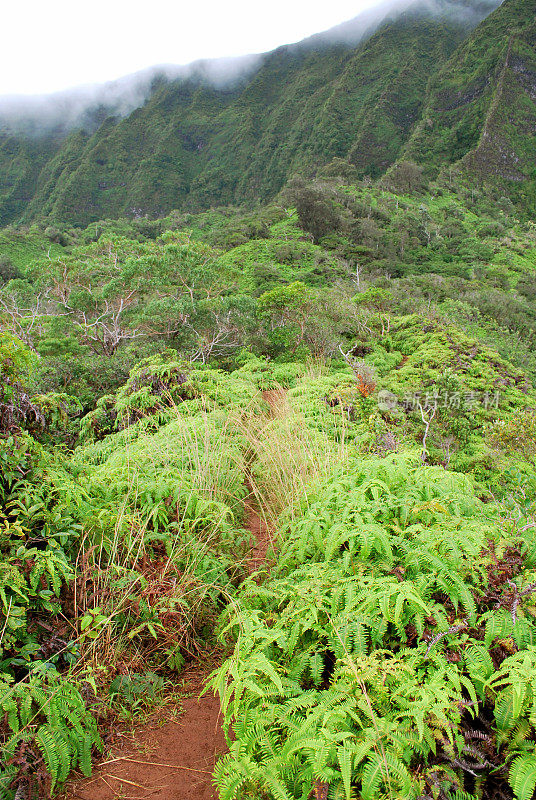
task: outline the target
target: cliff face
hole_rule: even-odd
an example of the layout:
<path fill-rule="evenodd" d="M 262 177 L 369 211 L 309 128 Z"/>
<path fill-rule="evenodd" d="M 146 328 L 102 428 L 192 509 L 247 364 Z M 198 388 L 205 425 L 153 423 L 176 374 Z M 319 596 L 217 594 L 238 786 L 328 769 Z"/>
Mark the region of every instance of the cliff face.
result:
<path fill-rule="evenodd" d="M 462 158 L 468 169 L 513 181 L 525 179 L 533 153 L 535 63 L 533 53 L 535 0 L 508 0 L 472 33 L 477 22 L 498 2 L 494 0 L 435 0 L 420 0 L 415 4 L 386 18 L 376 32 L 366 36 L 361 29 L 359 43 L 349 43 L 341 33 L 317 36 L 299 45 L 284 47 L 262 57 L 255 71 L 232 87 L 213 86 L 199 76 L 155 81 L 144 104 L 124 117 L 113 116 L 102 119 L 103 109 L 94 109 L 94 128 L 29 134 L 0 133 L 0 226 L 17 220 L 50 219 L 84 225 L 101 218 L 136 214 L 163 215 L 173 208 L 197 210 L 217 205 L 262 201 L 274 196 L 295 171 L 312 171 L 335 157 L 350 159 L 361 175 L 379 176 L 401 156 L 423 162 L 431 174 Z"/>
<path fill-rule="evenodd" d="M 423 116 L 405 151 L 408 156 L 425 164 L 432 175 L 443 166 L 461 161 L 461 166 L 480 179 L 498 181 L 515 194 L 515 185 L 533 176 L 536 154 L 536 0 L 505 0 L 504 4 L 486 19 L 460 47 L 432 79 Z"/>

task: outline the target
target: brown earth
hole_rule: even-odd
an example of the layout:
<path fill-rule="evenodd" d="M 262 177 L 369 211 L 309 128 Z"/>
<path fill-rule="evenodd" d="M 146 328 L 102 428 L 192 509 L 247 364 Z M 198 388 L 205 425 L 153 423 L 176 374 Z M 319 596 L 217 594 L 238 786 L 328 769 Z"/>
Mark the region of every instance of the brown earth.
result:
<path fill-rule="evenodd" d="M 112 748 L 108 758 L 95 769 L 93 777 L 71 785 L 65 796 L 71 800 L 114 800 L 152 798 L 156 800 L 211 800 L 217 796 L 211 782 L 211 773 L 218 756 L 226 751 L 225 741 L 221 727 L 219 700 L 212 695 L 206 695 L 199 699 L 199 688 L 193 696 L 183 701 L 181 714 L 176 721 L 169 721 L 161 725 L 154 724 L 131 732 L 128 740 Z M 200 677 L 205 677 L 200 668 Z"/>
<path fill-rule="evenodd" d="M 217 759 L 226 749 L 218 698 L 211 694 L 200 695 L 208 675 L 217 664 L 196 661 L 184 674 L 185 690 L 190 696 L 182 701 L 177 720 L 159 717 L 135 730 L 113 732 L 107 759 L 95 767 L 92 777 L 69 783 L 63 796 L 64 800 L 197 800 L 216 800 L 217 793 L 212 784 L 212 772 Z M 266 523 L 257 510 L 254 495 L 245 499 L 246 524 L 252 535 L 252 547 L 248 560 L 249 571 L 254 572 L 262 566 L 271 542 L 270 532 Z M 280 389 L 262 393 L 274 416 L 286 414 L 287 406 L 286 393 Z"/>

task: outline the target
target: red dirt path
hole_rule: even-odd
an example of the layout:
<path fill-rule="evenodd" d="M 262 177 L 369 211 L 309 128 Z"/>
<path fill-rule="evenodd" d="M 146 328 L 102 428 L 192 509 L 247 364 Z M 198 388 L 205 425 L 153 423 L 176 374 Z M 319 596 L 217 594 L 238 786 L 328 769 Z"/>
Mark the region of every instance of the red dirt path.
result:
<path fill-rule="evenodd" d="M 226 746 L 221 724 L 219 699 L 211 694 L 199 695 L 212 665 L 197 662 L 186 675 L 187 681 L 186 691 L 193 695 L 181 702 L 181 714 L 175 721 L 145 725 L 123 737 L 123 741 L 112 747 L 106 761 L 97 766 L 92 777 L 78 782 L 71 782 L 64 796 L 66 800 L 167 800 L 217 800 L 217 794 L 212 785 L 212 771 L 218 757 L 225 752 Z M 247 526 L 253 535 L 254 542 L 248 562 L 251 573 L 257 570 L 264 562 L 271 539 L 266 526 L 256 510 L 246 500 Z"/>
<path fill-rule="evenodd" d="M 210 694 L 200 699 L 196 696 L 186 699 L 182 704 L 183 712 L 176 721 L 168 722 L 159 727 L 146 727 L 131 733 L 129 741 L 111 749 L 109 758 L 95 769 L 93 777 L 71 785 L 65 796 L 71 800 L 108 800 L 153 798 L 153 800 L 211 800 L 217 796 L 211 782 L 211 773 L 218 756 L 225 752 L 225 742 L 220 722 L 219 700 Z"/>
<path fill-rule="evenodd" d="M 116 735 L 116 743 L 111 746 L 107 760 L 96 766 L 92 778 L 71 782 L 63 796 L 65 800 L 176 800 L 217 800 L 217 793 L 212 784 L 212 771 L 218 757 L 226 751 L 226 745 L 221 725 L 220 700 L 210 693 L 198 698 L 213 664 L 195 663 L 185 675 L 187 682 L 186 691 L 192 695 L 181 703 L 181 713 L 176 720 L 145 725 L 120 737 Z M 255 507 L 254 496 L 246 498 L 247 526 L 252 534 L 253 544 L 248 561 L 250 572 L 256 571 L 264 562 L 270 542 L 270 532 Z M 274 416 L 278 416 L 286 412 L 286 397 L 284 391 L 272 391 L 262 393 Z"/>

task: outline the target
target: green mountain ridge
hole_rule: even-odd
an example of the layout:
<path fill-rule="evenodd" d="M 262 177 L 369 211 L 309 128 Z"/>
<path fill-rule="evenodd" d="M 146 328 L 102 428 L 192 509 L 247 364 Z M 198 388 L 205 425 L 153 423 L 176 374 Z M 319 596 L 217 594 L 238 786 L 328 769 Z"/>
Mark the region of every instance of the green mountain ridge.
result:
<path fill-rule="evenodd" d="M 536 56 L 534 48 L 536 41 L 536 3 L 532 0 L 509 0 L 484 21 L 455 54 L 432 78 L 427 101 L 421 120 L 405 151 L 406 156 L 426 165 L 432 176 L 443 166 L 461 162 L 460 166 L 482 181 L 499 181 L 511 194 L 516 195 L 518 185 L 528 179 L 534 179 L 536 115 Z"/>
<path fill-rule="evenodd" d="M 458 154 L 467 155 L 468 147 L 448 145 L 447 156 L 441 151 L 441 135 L 430 144 L 427 122 L 441 92 L 441 75 L 464 91 L 464 81 L 473 79 L 461 70 L 457 48 L 477 46 L 477 54 L 487 53 L 476 66 L 486 87 L 495 73 L 504 32 L 524 23 L 535 2 L 508 0 L 470 37 L 477 17 L 466 18 L 467 6 L 482 18 L 487 10 L 477 3 L 458 3 L 460 11 L 430 13 L 430 6 L 418 4 L 385 22 L 377 32 L 356 46 L 315 37 L 300 45 L 282 47 L 263 57 L 260 68 L 244 83 L 220 89 L 197 79 L 159 81 L 144 105 L 122 119 L 110 116 L 92 133 L 74 129 L 67 137 L 57 130 L 37 139 L 7 131 L 0 135 L 0 226 L 16 221 L 57 220 L 82 225 L 107 217 L 167 214 L 172 208 L 199 210 L 219 205 L 268 200 L 275 196 L 294 172 L 313 172 L 335 157 L 350 159 L 361 175 L 380 176 L 406 151 L 431 161 L 434 169 Z M 472 135 L 466 137 L 469 147 L 477 142 L 485 120 L 477 114 Z M 531 144 L 526 144 L 527 156 L 532 155 Z M 433 88 L 426 92 L 431 75 Z"/>

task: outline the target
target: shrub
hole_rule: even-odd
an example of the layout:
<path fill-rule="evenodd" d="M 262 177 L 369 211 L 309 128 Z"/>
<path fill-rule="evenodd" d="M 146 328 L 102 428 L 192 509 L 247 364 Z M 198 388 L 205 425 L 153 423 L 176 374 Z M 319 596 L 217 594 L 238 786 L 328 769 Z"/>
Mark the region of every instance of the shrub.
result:
<path fill-rule="evenodd" d="M 219 691 L 226 723 L 234 733 L 228 737 L 229 753 L 216 765 L 215 778 L 223 799 L 253 795 L 288 800 L 310 796 L 378 798 L 437 796 L 475 798 L 511 784 L 518 800 L 530 798 L 536 779 L 533 757 L 536 735 L 532 714 L 536 669 L 536 626 L 530 610 L 534 562 L 506 549 L 496 509 L 477 501 L 466 478 L 437 468 L 415 467 L 409 456 L 390 456 L 383 460 L 353 461 L 316 487 L 283 531 L 279 564 L 264 586 L 251 581 L 244 587 L 238 608 L 230 612 L 223 634 L 236 640 L 234 653 L 213 676 L 212 686 Z M 479 774 L 478 795 L 474 792 L 473 775 Z M 483 718 L 490 721 L 479 733 Z"/>

